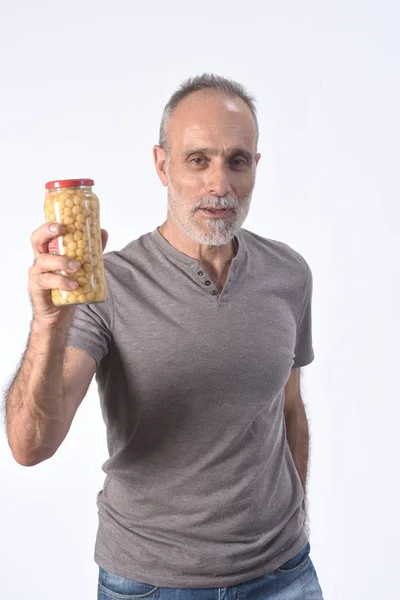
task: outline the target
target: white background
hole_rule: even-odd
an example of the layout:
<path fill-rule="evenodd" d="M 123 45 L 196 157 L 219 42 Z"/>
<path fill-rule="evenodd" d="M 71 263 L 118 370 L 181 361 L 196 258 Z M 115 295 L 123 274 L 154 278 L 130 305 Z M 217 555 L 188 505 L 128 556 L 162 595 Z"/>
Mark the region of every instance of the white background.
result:
<path fill-rule="evenodd" d="M 31 311 L 27 290 L 27 271 L 32 261 L 30 233 L 43 222 L 44 183 L 55 178 L 92 177 L 101 203 L 102 225 L 110 234 L 107 250 L 116 250 L 164 222 L 167 208 L 166 190 L 159 181 L 151 158 L 163 107 L 182 79 L 208 71 L 236 79 L 258 98 L 261 158 L 251 209 L 244 227 L 264 236 L 286 242 L 306 257 L 314 277 L 313 314 L 314 363 L 304 369 L 302 388 L 310 423 L 311 443 L 309 499 L 311 526 L 311 554 L 326 600 L 372 600 L 396 597 L 400 521 L 398 516 L 399 396 L 397 353 L 399 340 L 398 294 L 399 142 L 399 5 L 394 2 L 365 0 L 307 1 L 153 2 L 142 5 L 133 1 L 26 2 L 0 0 L 0 32 L 1 295 L 0 385 L 4 388 L 14 373 L 27 340 Z M 106 477 L 100 467 L 108 457 L 95 382 L 79 409 L 66 440 L 52 459 L 32 468 L 21 467 L 12 458 L 3 429 L 0 438 L 0 546 L 1 596 L 8 600 L 84 600 L 96 597 L 98 570 L 93 558 L 97 521 L 96 496 Z"/>

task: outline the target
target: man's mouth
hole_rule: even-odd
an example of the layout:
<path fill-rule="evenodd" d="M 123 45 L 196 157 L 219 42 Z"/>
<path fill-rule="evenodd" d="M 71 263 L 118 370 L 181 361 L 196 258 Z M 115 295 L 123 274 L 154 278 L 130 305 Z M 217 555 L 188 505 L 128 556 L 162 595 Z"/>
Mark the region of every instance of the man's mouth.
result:
<path fill-rule="evenodd" d="M 218 217 L 226 216 L 226 215 L 230 213 L 232 209 L 228 208 L 220 207 L 213 208 L 209 207 L 203 207 L 205 208 L 201 208 L 201 210 L 210 216 L 212 215 Z"/>

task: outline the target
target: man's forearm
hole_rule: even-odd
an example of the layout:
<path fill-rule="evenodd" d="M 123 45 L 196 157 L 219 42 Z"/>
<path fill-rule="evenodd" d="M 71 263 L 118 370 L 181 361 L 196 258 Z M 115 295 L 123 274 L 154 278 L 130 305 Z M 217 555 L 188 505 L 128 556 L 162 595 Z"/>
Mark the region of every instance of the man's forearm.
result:
<path fill-rule="evenodd" d="M 302 483 L 304 491 L 304 496 L 306 497 L 307 476 L 308 470 L 309 446 L 309 431 L 307 418 L 303 403 L 301 402 L 296 407 L 288 416 L 285 421 L 287 438 L 294 462 Z M 302 506 L 305 511 L 305 499 Z"/>
<path fill-rule="evenodd" d="M 68 326 L 50 328 L 39 326 L 33 321 L 27 350 L 20 368 L 6 396 L 6 429 L 9 445 L 17 461 L 27 465 L 34 464 L 44 458 L 56 448 L 62 435 L 64 427 L 63 380 L 63 359 L 68 331 Z"/>

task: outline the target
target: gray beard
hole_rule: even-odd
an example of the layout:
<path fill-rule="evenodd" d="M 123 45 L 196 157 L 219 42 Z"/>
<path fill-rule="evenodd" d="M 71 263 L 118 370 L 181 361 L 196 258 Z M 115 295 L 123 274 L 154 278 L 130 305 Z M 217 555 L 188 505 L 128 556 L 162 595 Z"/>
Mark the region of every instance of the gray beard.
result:
<path fill-rule="evenodd" d="M 226 196 L 217 198 L 213 197 L 203 197 L 197 200 L 192 208 L 184 211 L 180 210 L 180 207 L 187 206 L 186 199 L 175 192 L 170 184 L 168 187 L 168 207 L 170 216 L 176 225 L 191 239 L 200 244 L 214 246 L 222 246 L 228 244 L 239 231 L 248 214 L 252 196 L 252 192 L 244 199 L 243 203 L 239 204 L 236 199 L 231 196 Z M 232 207 L 232 211 L 227 217 L 213 218 L 201 217 L 206 226 L 205 230 L 198 226 L 194 219 L 195 214 L 200 206 L 205 206 L 214 207 L 218 205 L 228 207 Z"/>

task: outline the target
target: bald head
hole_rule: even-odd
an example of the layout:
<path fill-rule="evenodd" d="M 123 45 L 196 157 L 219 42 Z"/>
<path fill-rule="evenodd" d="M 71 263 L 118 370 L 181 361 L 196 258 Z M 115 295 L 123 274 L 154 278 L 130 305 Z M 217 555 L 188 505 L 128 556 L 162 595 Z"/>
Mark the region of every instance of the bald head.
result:
<path fill-rule="evenodd" d="M 244 143 L 250 152 L 255 156 L 257 149 L 258 133 L 257 126 L 250 109 L 246 102 L 239 97 L 227 95 L 216 90 L 201 90 L 192 93 L 180 101 L 173 111 L 168 121 L 166 134 L 167 138 L 167 149 L 168 154 L 179 148 L 187 147 L 193 144 L 203 143 L 208 140 L 213 144 L 227 144 Z"/>
<path fill-rule="evenodd" d="M 255 98 L 249 93 L 241 83 L 225 77 L 211 73 L 204 73 L 188 79 L 181 84 L 181 85 L 172 95 L 165 106 L 162 117 L 159 136 L 159 146 L 168 152 L 169 148 L 168 131 L 169 122 L 176 108 L 187 98 L 199 92 L 217 93 L 221 96 L 227 98 L 241 99 L 246 105 L 250 111 L 256 128 L 256 148 L 257 150 L 259 133 L 255 102 Z"/>

